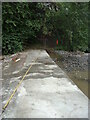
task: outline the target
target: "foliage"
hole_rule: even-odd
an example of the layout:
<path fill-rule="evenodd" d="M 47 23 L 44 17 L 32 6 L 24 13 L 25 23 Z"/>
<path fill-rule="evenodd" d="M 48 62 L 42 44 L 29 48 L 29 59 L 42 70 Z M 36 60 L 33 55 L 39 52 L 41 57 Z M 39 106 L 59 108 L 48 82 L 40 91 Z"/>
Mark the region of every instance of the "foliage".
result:
<path fill-rule="evenodd" d="M 4 54 L 8 54 L 13 53 L 20 51 L 22 51 L 23 47 L 22 49 L 22 44 L 20 38 L 16 35 L 17 36 L 13 35 L 4 35 L 3 38 L 3 46 Z"/>
<path fill-rule="evenodd" d="M 52 26 L 53 24 L 53 30 L 54 28 L 53 34 L 56 34 L 57 38 L 58 39 L 60 44 L 59 43 L 59 47 L 60 47 L 67 50 L 73 50 L 71 51 L 77 50 L 86 51 L 88 48 L 88 3 L 57 3 L 57 6 L 59 10 L 58 11 L 54 11 L 52 15 L 50 21 L 49 19 L 49 24 L 50 22 Z"/>
<path fill-rule="evenodd" d="M 25 43 L 31 44 L 32 43 L 33 43 L 41 37 L 39 36 L 44 36 L 44 38 L 48 36 L 48 38 L 53 37 L 51 38 L 55 40 L 58 39 L 59 41 L 59 49 L 61 49 L 73 51 L 77 50 L 86 51 L 88 48 L 88 3 L 43 3 L 39 3 L 17 2 L 13 3 L 7 2 L 6 3 L 2 3 L 2 17 L 3 21 L 2 22 L 3 42 L 3 54 L 16 53 L 14 52 L 21 51 L 23 48 Z"/>
<path fill-rule="evenodd" d="M 40 32 L 41 24 L 41 14 L 38 12 L 40 11 L 38 7 L 38 5 L 36 2 L 35 4 L 31 3 L 30 4 L 28 3 L 3 3 L 3 9 L 2 7 L 3 14 L 2 12 L 3 22 L 2 28 L 3 34 L 3 54 L 14 53 L 18 51 L 21 51 L 23 46 L 26 42 L 30 43 L 33 39 L 35 39 L 38 34 L 39 30 Z M 13 48 L 12 46 L 13 43 Z"/>

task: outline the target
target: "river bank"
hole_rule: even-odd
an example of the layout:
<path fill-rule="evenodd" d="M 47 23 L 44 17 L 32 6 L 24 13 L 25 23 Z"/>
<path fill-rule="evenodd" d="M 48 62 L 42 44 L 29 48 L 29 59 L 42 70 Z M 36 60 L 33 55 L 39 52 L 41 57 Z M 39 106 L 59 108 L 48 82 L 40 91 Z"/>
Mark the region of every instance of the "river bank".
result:
<path fill-rule="evenodd" d="M 87 97 L 88 95 L 88 84 L 90 84 L 89 82 L 88 75 L 88 53 L 78 52 L 80 51 L 76 52 L 70 52 L 58 50 L 54 51 L 55 50 L 49 50 L 47 51 L 51 57 L 64 71 L 70 78 L 82 91 Z"/>

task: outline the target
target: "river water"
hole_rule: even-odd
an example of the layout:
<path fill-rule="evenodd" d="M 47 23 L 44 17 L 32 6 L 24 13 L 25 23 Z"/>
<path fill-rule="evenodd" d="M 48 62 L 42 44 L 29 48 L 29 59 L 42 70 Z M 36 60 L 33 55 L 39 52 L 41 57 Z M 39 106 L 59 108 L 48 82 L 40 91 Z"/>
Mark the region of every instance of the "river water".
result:
<path fill-rule="evenodd" d="M 81 90 L 87 97 L 88 95 L 88 98 L 90 98 L 88 94 L 88 87 L 90 83 L 88 79 L 88 55 L 87 53 L 77 52 L 79 53 L 74 53 L 62 51 L 53 51 L 49 50 L 47 51 L 51 57 L 56 63 L 57 64 L 59 65 L 70 78 Z"/>

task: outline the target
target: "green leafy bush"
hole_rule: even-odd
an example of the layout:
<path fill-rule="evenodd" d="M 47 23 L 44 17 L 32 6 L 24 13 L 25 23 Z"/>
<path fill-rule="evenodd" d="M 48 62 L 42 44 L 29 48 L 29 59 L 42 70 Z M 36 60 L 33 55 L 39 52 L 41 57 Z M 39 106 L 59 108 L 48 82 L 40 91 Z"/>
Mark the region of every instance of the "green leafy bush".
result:
<path fill-rule="evenodd" d="M 22 43 L 19 37 L 18 37 L 14 35 L 5 35 L 3 36 L 3 40 L 2 47 L 3 45 L 2 50 L 3 54 L 10 54 L 20 51 L 22 51 L 23 47 L 22 49 Z"/>

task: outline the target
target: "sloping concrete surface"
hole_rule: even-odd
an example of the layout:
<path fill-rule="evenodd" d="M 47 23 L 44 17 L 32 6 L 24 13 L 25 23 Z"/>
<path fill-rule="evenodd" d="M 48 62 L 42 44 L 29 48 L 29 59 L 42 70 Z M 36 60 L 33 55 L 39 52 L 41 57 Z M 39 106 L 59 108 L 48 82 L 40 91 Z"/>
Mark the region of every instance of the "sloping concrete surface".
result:
<path fill-rule="evenodd" d="M 15 94 L 13 99 L 12 99 L 10 103 L 3 114 L 3 118 L 88 118 L 88 99 L 80 90 L 68 77 L 61 69 L 61 68 L 56 65 L 54 61 L 53 61 L 45 50 L 31 50 L 27 52 L 27 57 L 23 67 L 20 74 L 19 75 L 25 74 L 25 72 L 32 63 L 33 65 L 29 72 L 26 76 L 23 82 Z M 37 61 L 35 63 L 34 60 L 38 57 Z M 14 80 L 15 82 L 15 77 Z"/>

